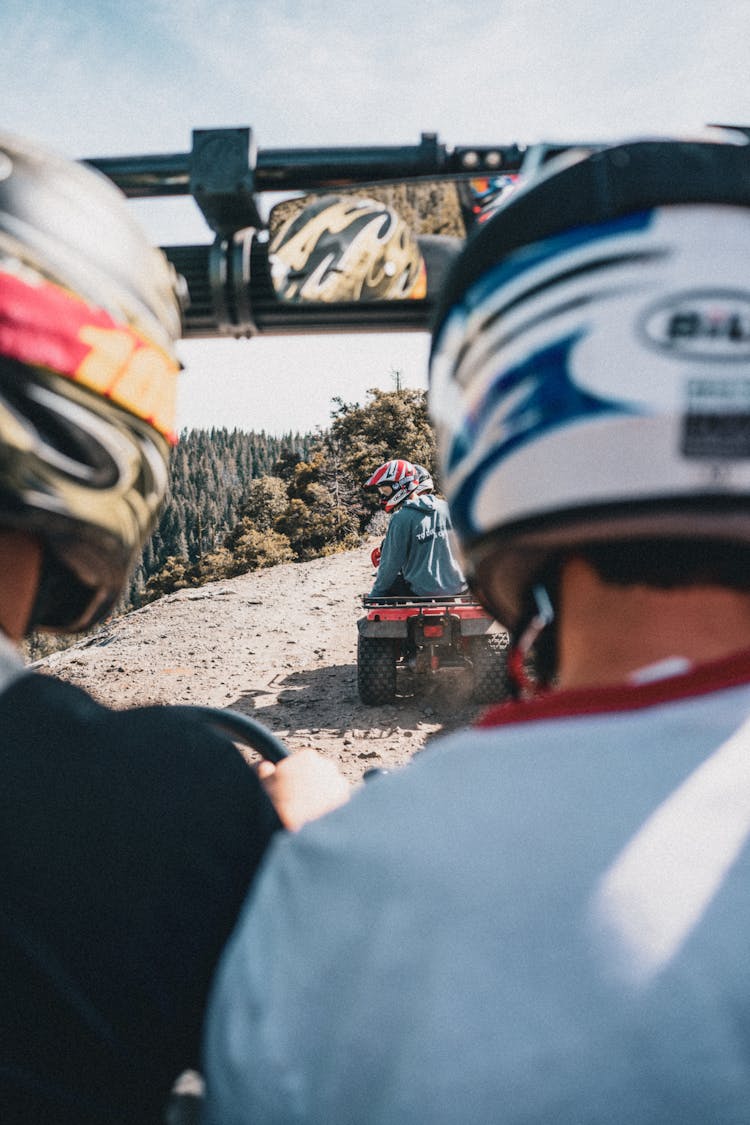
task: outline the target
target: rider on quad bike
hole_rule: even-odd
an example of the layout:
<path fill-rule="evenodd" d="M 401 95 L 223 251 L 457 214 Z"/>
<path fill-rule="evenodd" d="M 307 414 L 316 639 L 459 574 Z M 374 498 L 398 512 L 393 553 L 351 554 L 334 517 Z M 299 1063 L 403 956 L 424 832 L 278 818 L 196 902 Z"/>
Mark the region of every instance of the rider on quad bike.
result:
<path fill-rule="evenodd" d="M 434 493 L 434 483 L 431 475 L 428 469 L 414 461 L 414 467 L 417 473 L 418 483 L 415 494 Z M 378 567 L 381 559 L 383 542 L 382 542 L 371 551 L 371 560 L 374 567 Z"/>
<path fill-rule="evenodd" d="M 399 595 L 418 596 L 456 595 L 466 591 L 467 584 L 454 553 L 451 541 L 451 523 L 446 502 L 433 494 L 431 477 L 422 467 L 403 459 L 393 459 L 381 465 L 364 484 L 364 489 L 377 489 L 381 507 L 392 516 L 380 553 L 377 578 L 369 594 L 374 597 Z"/>
<path fill-rule="evenodd" d="M 397 696 L 397 668 L 404 667 L 416 675 L 429 675 L 445 668 L 469 668 L 476 702 L 496 702 L 506 695 L 505 675 L 508 635 L 468 593 L 465 580 L 452 550 L 452 529 L 446 502 L 434 495 L 434 485 L 428 469 L 398 458 L 380 466 L 363 487 L 378 490 L 382 508 L 393 513 L 383 545 L 370 556 L 379 573 L 369 595 L 363 598 L 365 613 L 358 623 L 357 674 L 359 696 L 366 705 L 392 702 Z"/>

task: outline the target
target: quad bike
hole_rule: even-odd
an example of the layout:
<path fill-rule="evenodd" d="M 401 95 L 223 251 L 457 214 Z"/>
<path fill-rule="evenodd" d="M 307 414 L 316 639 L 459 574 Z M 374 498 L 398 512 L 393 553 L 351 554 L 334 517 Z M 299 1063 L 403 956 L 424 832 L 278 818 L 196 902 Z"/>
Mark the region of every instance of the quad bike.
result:
<path fill-rule="evenodd" d="M 362 598 L 365 614 L 358 622 L 357 668 L 358 691 L 362 702 L 369 705 L 388 703 L 396 699 L 398 673 L 400 669 L 414 676 L 427 678 L 446 668 L 465 669 L 471 674 L 473 699 L 481 703 L 497 702 L 507 697 L 506 666 L 509 638 L 507 633 L 471 595 L 432 597 L 373 597 L 366 595 Z"/>

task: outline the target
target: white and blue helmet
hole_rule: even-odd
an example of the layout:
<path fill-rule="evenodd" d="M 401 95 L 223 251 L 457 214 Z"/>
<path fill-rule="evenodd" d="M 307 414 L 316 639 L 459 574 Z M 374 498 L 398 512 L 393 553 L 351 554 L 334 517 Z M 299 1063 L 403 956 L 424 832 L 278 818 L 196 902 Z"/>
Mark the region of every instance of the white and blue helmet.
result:
<path fill-rule="evenodd" d="M 552 559 L 577 546 L 634 539 L 705 539 L 750 544 L 750 145 L 725 142 L 642 141 L 608 148 L 547 174 L 518 191 L 499 213 L 469 240 L 448 281 L 433 333 L 429 402 L 436 427 L 443 485 L 471 579 L 509 628 L 517 624 L 527 592 Z"/>

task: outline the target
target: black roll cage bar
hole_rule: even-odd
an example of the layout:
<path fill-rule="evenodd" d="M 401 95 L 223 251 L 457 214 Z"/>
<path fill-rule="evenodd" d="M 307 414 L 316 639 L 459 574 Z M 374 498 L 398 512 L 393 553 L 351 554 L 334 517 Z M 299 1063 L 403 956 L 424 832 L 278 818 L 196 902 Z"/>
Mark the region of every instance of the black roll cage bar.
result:
<path fill-rule="evenodd" d="M 419 300 L 322 303 L 295 303 L 280 301 L 275 294 L 268 267 L 267 230 L 259 206 L 259 194 L 337 190 L 367 185 L 409 181 L 461 180 L 504 173 L 529 174 L 553 157 L 573 148 L 603 148 L 603 143 L 456 146 L 448 149 L 434 133 L 423 133 L 418 145 L 272 149 L 258 150 L 251 126 L 193 130 L 191 152 L 87 159 L 83 162 L 105 174 L 131 199 L 192 196 L 214 236 L 213 243 L 161 247 L 187 284 L 187 302 L 183 322 L 183 338 L 241 336 L 288 333 L 427 330 L 437 290 L 463 240 L 446 236 L 419 236 L 428 278 L 428 296 Z M 725 126 L 740 129 L 750 135 L 749 127 Z"/>
<path fill-rule="evenodd" d="M 418 145 L 272 149 L 258 149 L 251 127 L 193 129 L 190 152 L 84 159 L 86 163 L 107 176 L 131 199 L 191 196 L 214 235 L 213 243 L 161 247 L 187 284 L 188 301 L 183 320 L 183 338 L 238 336 L 305 332 L 425 330 L 429 324 L 435 290 L 462 240 L 438 236 L 420 238 L 428 273 L 428 295 L 425 299 L 389 302 L 289 303 L 277 299 L 268 269 L 266 225 L 259 204 L 260 193 L 275 193 L 339 190 L 367 184 L 461 178 L 520 171 L 526 151 L 517 145 L 445 147 L 433 133 L 423 133 Z"/>

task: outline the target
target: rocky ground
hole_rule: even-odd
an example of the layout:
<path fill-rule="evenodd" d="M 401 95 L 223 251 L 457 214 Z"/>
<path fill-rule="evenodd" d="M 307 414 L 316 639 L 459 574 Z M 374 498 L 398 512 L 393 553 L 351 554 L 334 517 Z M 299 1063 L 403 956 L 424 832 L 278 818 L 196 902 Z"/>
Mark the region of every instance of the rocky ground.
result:
<path fill-rule="evenodd" d="M 300 564 L 287 564 L 175 594 L 115 620 L 72 647 L 41 660 L 37 667 L 81 686 L 107 704 L 119 708 L 151 703 L 207 705 L 244 712 L 266 725 L 292 750 L 311 745 L 337 762 L 350 781 L 357 782 L 368 767 L 396 768 L 441 731 L 469 723 L 481 710 L 471 702 L 467 675 L 446 669 L 416 691 L 406 673 L 400 674 L 398 701 L 384 706 L 364 706 L 359 699 L 356 680 L 356 621 L 362 614 L 361 597 L 374 580 L 369 551 L 375 541 L 356 550 Z"/>

